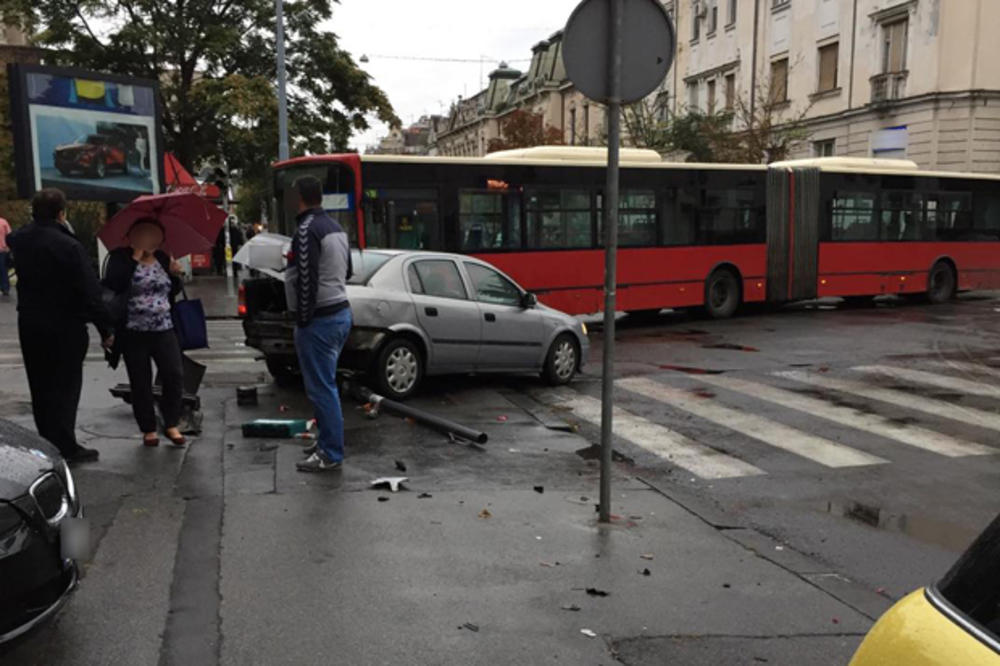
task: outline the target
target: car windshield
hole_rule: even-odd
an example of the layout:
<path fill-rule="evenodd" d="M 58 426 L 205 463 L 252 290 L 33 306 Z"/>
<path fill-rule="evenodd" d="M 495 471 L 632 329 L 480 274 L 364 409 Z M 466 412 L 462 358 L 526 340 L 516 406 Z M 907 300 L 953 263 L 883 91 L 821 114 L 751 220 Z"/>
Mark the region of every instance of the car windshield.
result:
<path fill-rule="evenodd" d="M 393 254 L 374 251 L 369 250 L 365 251 L 357 250 L 352 250 L 352 258 L 353 276 L 348 280 L 348 284 L 359 285 L 364 284 L 390 259 L 394 256 Z"/>
<path fill-rule="evenodd" d="M 86 143 L 94 144 L 98 145 L 107 143 L 106 137 L 99 135 L 90 135 L 86 137 Z"/>
<path fill-rule="evenodd" d="M 992 635 L 994 639 L 1000 640 L 1000 556 L 1000 517 L 999 515 L 964 554 L 938 585 L 938 589 L 945 598 L 960 611 Z"/>

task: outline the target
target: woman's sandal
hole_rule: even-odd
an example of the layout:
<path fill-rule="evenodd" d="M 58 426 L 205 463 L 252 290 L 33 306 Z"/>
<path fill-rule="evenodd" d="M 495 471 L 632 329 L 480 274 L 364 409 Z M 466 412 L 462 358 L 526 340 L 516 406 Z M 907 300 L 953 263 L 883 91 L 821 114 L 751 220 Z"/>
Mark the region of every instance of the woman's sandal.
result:
<path fill-rule="evenodd" d="M 155 436 L 149 437 L 143 436 L 143 445 L 146 447 L 157 447 L 159 444 L 159 438 Z"/>
<path fill-rule="evenodd" d="M 178 435 L 176 438 L 169 435 L 167 437 L 174 445 L 180 447 L 185 446 L 187 442 L 186 438 L 182 435 Z"/>

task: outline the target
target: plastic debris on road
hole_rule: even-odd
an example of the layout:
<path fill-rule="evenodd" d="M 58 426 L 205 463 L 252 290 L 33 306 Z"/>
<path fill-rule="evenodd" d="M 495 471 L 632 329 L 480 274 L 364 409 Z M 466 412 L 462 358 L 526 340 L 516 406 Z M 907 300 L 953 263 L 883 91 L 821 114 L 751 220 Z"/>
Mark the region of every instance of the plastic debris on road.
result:
<path fill-rule="evenodd" d="M 565 611 L 577 612 L 581 610 L 580 606 L 576 604 L 566 604 L 561 606 L 561 609 Z"/>
<path fill-rule="evenodd" d="M 370 482 L 370 486 L 375 489 L 388 489 L 394 493 L 398 492 L 401 488 L 406 488 L 402 485 L 409 480 L 407 477 L 381 477 Z"/>
<path fill-rule="evenodd" d="M 640 558 L 644 560 L 652 560 L 654 559 L 654 555 L 649 553 L 645 553 L 640 555 Z"/>
<path fill-rule="evenodd" d="M 545 486 L 537 485 L 533 487 L 534 491 L 540 494 L 544 494 L 544 487 Z"/>
<path fill-rule="evenodd" d="M 407 467 L 404 462 L 403 462 L 399 460 L 395 460 L 395 466 L 397 470 L 401 472 L 405 472 L 407 471 Z"/>
<path fill-rule="evenodd" d="M 423 499 L 432 498 L 433 496 L 429 493 L 423 492 L 425 493 L 421 493 L 418 495 L 418 499 Z"/>
<path fill-rule="evenodd" d="M 379 496 L 377 499 L 378 502 L 387 502 L 391 499 L 390 498 L 386 496 Z"/>
<path fill-rule="evenodd" d="M 479 632 L 480 629 L 479 626 L 469 622 L 466 622 L 458 628 L 461 629 L 466 629 L 473 632 Z"/>
<path fill-rule="evenodd" d="M 590 638 L 596 638 L 597 634 L 593 631 L 589 629 L 585 628 L 584 628 L 580 630 L 582 634 Z"/>
<path fill-rule="evenodd" d="M 593 596 L 601 597 L 605 597 L 609 596 L 609 592 L 592 587 L 590 587 L 585 590 L 588 595 Z"/>

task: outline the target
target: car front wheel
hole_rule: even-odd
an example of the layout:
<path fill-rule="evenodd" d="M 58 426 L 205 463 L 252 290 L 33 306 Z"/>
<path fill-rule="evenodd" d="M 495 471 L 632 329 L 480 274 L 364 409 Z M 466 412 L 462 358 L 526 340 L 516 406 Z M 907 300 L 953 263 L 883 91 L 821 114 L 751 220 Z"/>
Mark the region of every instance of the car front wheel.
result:
<path fill-rule="evenodd" d="M 421 351 L 415 343 L 404 337 L 389 339 L 380 351 L 373 370 L 373 377 L 377 392 L 383 396 L 395 400 L 403 400 L 413 395 L 417 390 L 423 378 L 423 360 Z"/>
<path fill-rule="evenodd" d="M 570 382 L 579 368 L 579 350 L 576 342 L 570 334 L 564 333 L 557 337 L 550 348 L 546 358 L 542 376 L 549 385 L 563 385 Z"/>

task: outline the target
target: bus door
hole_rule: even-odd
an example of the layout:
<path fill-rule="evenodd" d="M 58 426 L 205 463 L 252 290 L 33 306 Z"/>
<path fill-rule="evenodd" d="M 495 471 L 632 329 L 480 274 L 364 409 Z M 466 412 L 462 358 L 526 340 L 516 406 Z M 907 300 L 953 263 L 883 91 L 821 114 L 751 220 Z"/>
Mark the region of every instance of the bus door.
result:
<path fill-rule="evenodd" d="M 815 168 L 798 168 L 774 167 L 768 170 L 767 199 L 767 301 L 780 302 L 817 298 L 819 230 L 823 213 L 820 204 L 820 170 Z"/>
<path fill-rule="evenodd" d="M 420 250 L 435 250 L 441 248 L 440 219 L 437 190 L 385 189 L 366 189 L 366 223 L 365 234 L 367 247 Z"/>

